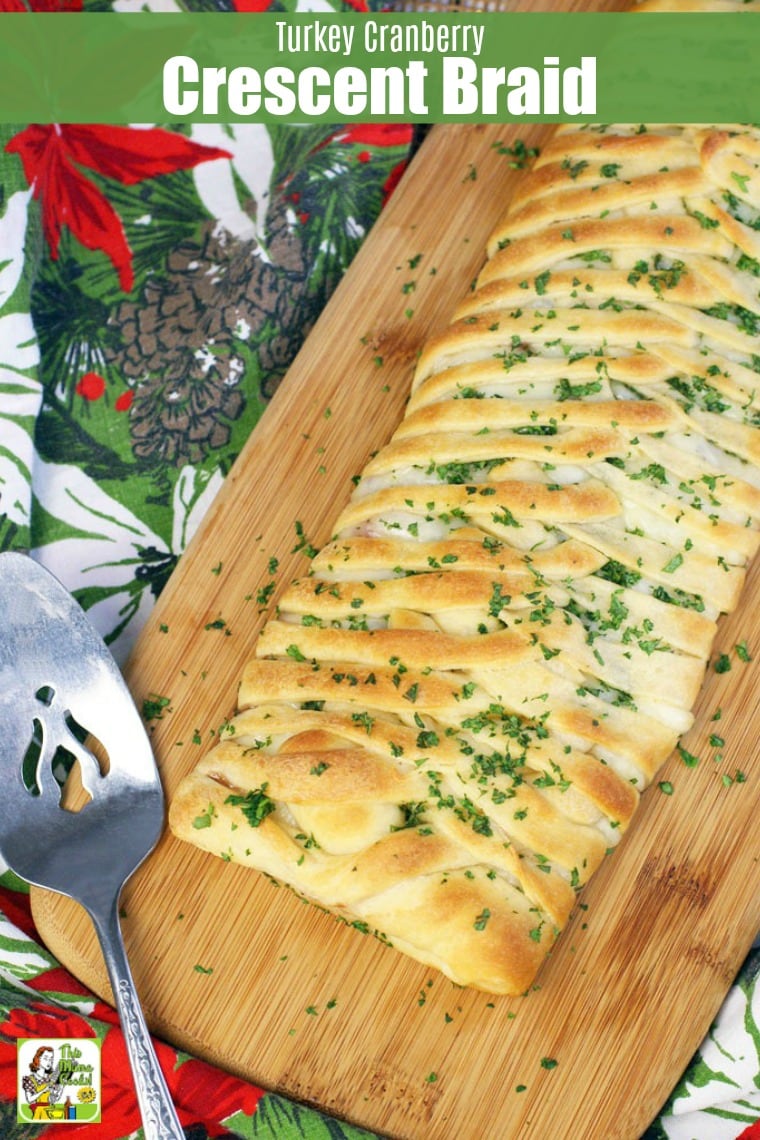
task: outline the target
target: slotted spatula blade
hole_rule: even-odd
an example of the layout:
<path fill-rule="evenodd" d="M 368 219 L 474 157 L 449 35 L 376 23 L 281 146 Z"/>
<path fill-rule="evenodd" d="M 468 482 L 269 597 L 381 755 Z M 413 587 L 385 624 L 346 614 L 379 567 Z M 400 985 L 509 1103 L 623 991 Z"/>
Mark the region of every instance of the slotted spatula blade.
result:
<path fill-rule="evenodd" d="M 122 886 L 158 842 L 164 823 L 164 793 L 147 734 L 119 668 L 82 609 L 60 582 L 30 557 L 13 552 L 0 554 L 0 858 L 25 881 L 74 898 L 90 914 L 102 949 L 129 1052 L 146 1140 L 185 1140 L 156 1059 L 128 965 L 119 925 L 118 904 Z M 70 790 L 77 777 L 83 791 L 75 799 Z"/>

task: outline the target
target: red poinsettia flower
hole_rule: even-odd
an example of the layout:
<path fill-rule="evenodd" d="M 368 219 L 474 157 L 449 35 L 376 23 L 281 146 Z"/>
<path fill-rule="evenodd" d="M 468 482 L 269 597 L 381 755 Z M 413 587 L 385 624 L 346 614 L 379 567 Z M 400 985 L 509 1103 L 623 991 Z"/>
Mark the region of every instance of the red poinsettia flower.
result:
<path fill-rule="evenodd" d="M 190 1059 L 177 1067 L 169 1084 L 174 1101 L 181 1109 L 185 1107 L 184 1120 L 193 1123 L 202 1123 L 210 1137 L 227 1135 L 222 1122 L 240 1110 L 250 1117 L 255 1111 L 259 1100 L 265 1095 L 264 1090 L 230 1074 L 225 1073 L 206 1062 Z"/>
<path fill-rule="evenodd" d="M 22 931 L 30 937 L 35 937 L 35 926 L 31 914 L 29 896 L 28 892 L 20 891 L 15 891 L 4 885 L 0 890 L 0 909 L 5 917 Z"/>
<path fill-rule="evenodd" d="M 750 1125 L 737 1136 L 736 1140 L 760 1140 L 760 1120 Z"/>
<path fill-rule="evenodd" d="M 27 985 L 42 992 L 47 993 L 74 995 L 85 998 L 89 996 L 89 991 L 62 966 L 56 966 L 42 972 L 31 979 L 27 980 Z M 95 1004 L 94 997 L 91 1004 Z"/>
<path fill-rule="evenodd" d="M 400 181 L 406 169 L 407 165 L 406 161 L 401 161 L 394 166 L 387 178 L 383 186 L 383 205 L 385 205 Z"/>
<path fill-rule="evenodd" d="M 401 123 L 370 123 L 366 124 L 358 124 L 339 128 L 331 138 L 342 142 L 378 146 L 408 146 L 412 138 L 412 125 Z"/>
<path fill-rule="evenodd" d="M 210 1137 L 226 1135 L 226 1130 L 220 1122 L 239 1110 L 252 1114 L 263 1093 L 261 1089 L 233 1076 L 226 1074 L 204 1062 L 190 1059 L 179 1063 L 177 1052 L 166 1044 L 154 1041 L 157 1056 L 180 1121 L 185 1126 L 201 1123 Z M 124 1036 L 119 1028 L 107 1031 L 101 1050 L 101 1059 L 103 1086 L 103 1119 L 107 1115 L 118 1124 L 113 1138 L 121 1138 L 140 1126 Z M 111 1140 L 111 1134 L 104 1134 L 101 1140 Z M 88 1140 L 86 1131 L 81 1140 Z"/>
<path fill-rule="evenodd" d="M 26 982 L 29 987 L 40 992 L 40 1001 L 45 1001 L 49 995 L 60 995 L 83 999 L 83 1004 L 89 1017 L 103 1023 L 118 1026 L 120 1022 L 115 1010 L 90 992 L 85 986 L 62 966 L 56 966 L 42 972 Z"/>
<path fill-rule="evenodd" d="M 131 252 L 120 217 L 97 186 L 81 172 L 81 166 L 128 186 L 173 171 L 191 168 L 203 161 L 231 157 L 228 151 L 198 144 L 177 133 L 160 128 L 143 129 L 115 126 L 48 124 L 32 124 L 11 139 L 6 146 L 7 152 L 19 154 L 27 181 L 42 206 L 42 225 L 53 259 L 57 259 L 62 228 L 66 226 L 87 249 L 104 251 L 117 271 L 122 288 L 129 293 L 134 283 Z"/>
<path fill-rule="evenodd" d="M 17 13 L 30 11 L 35 12 L 54 12 L 81 11 L 83 7 L 83 0 L 0 0 L 0 12 L 8 12 Z"/>

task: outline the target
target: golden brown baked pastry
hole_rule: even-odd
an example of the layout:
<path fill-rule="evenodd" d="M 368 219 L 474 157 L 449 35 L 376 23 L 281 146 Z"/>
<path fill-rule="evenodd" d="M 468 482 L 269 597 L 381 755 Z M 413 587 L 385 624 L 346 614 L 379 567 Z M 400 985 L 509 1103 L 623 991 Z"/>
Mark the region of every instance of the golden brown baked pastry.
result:
<path fill-rule="evenodd" d="M 492 236 L 484 269 L 449 328 L 427 345 L 418 363 L 407 413 L 391 441 L 369 462 L 325 549 L 314 558 L 309 575 L 286 589 L 241 680 L 238 711 L 225 738 L 184 781 L 170 808 L 175 834 L 217 854 L 255 867 L 462 984 L 498 993 L 521 993 L 529 986 L 587 879 L 624 832 L 640 797 L 689 724 L 720 613 L 734 607 L 758 539 L 760 504 L 757 391 L 760 368 L 760 132 L 742 125 L 563 127 L 545 148 Z"/>

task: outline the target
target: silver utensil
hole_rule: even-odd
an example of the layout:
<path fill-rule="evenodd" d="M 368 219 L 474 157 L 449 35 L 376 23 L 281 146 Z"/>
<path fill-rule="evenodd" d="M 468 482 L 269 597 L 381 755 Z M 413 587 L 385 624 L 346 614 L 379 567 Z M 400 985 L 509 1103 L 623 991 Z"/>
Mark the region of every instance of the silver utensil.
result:
<path fill-rule="evenodd" d="M 27 555 L 3 552 L 0 561 L 0 856 L 23 880 L 73 898 L 86 909 L 95 927 L 127 1044 L 146 1140 L 186 1140 L 154 1052 L 130 971 L 119 924 L 119 899 L 123 885 L 155 846 L 165 821 L 163 793 L 147 733 L 115 661 L 80 607 L 59 581 Z M 75 797 L 70 790 L 77 774 L 84 792 Z"/>

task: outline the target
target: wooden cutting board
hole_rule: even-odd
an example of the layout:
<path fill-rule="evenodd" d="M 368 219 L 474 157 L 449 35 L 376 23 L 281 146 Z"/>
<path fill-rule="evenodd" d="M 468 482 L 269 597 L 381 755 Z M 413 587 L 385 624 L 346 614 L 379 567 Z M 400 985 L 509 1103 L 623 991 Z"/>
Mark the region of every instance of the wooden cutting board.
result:
<path fill-rule="evenodd" d="M 635 1140 L 657 1112 L 712 1021 L 760 925 L 757 883 L 760 842 L 756 805 L 760 774 L 756 701 L 757 664 L 740 660 L 733 647 L 742 640 L 760 657 L 760 566 L 749 581 L 741 612 L 723 623 L 717 648 L 730 654 L 731 672 L 708 672 L 695 726 L 683 743 L 701 762 L 690 768 L 676 755 L 662 773 L 674 791 L 649 790 L 631 831 L 593 880 L 532 993 L 515 1000 L 468 991 L 310 906 L 257 874 L 206 855 L 167 835 L 125 892 L 123 928 L 138 987 L 154 1031 L 177 1045 L 326 1112 L 404 1140 L 449 1138 Z M 255 596 L 270 582 L 269 559 L 278 558 L 280 582 L 306 569 L 296 526 L 317 546 L 326 540 L 356 473 L 400 421 L 417 351 L 431 329 L 443 326 L 481 264 L 485 240 L 519 176 L 504 145 L 540 145 L 547 127 L 453 126 L 435 128 L 296 361 L 163 594 L 130 662 L 128 679 L 136 698 L 168 697 L 161 719 L 149 722 L 169 797 L 232 710 L 240 674 L 264 618 Z M 88 921 L 73 903 L 35 890 L 34 917 L 51 950 L 92 989 L 105 996 L 109 990 Z M 720 761 L 708 737 L 717 730 L 725 740 Z"/>

